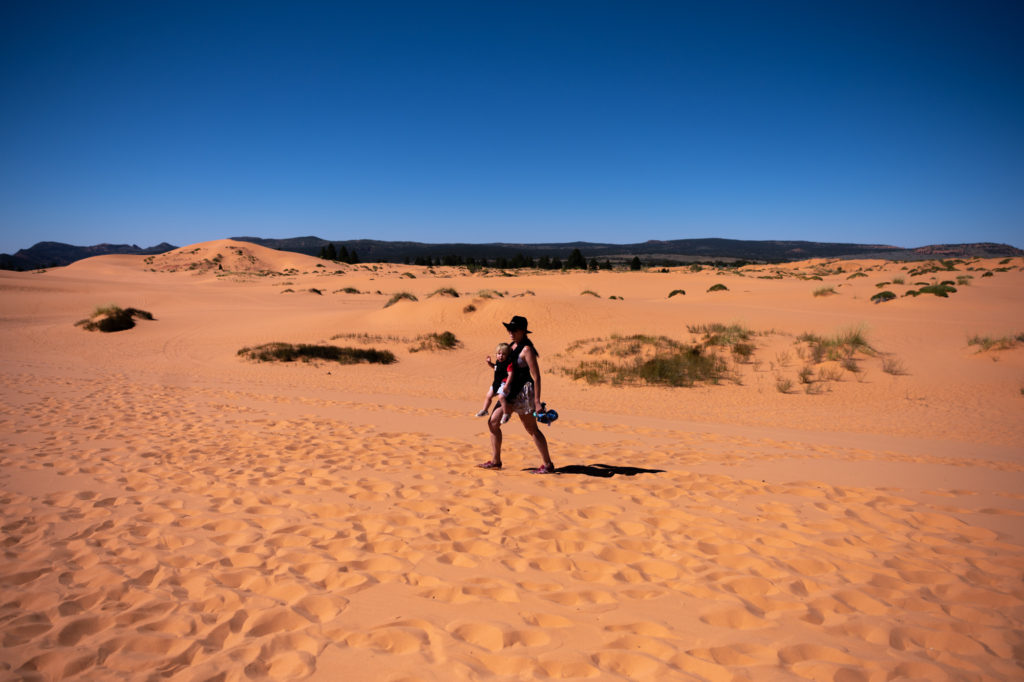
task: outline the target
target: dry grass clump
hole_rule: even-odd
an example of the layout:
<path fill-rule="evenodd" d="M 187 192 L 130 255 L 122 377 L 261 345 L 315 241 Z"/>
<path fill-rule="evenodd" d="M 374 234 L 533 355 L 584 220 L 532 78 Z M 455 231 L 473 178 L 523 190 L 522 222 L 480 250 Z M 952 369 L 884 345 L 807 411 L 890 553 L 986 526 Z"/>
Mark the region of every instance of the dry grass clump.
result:
<path fill-rule="evenodd" d="M 724 284 L 718 283 L 708 288 L 706 292 L 724 291 L 728 291 L 728 288 Z"/>
<path fill-rule="evenodd" d="M 735 357 L 744 361 L 749 360 L 753 354 L 755 346 L 751 341 L 756 332 L 736 323 L 728 325 L 720 323 L 712 323 L 701 325 L 687 325 L 687 329 L 690 333 L 702 335 L 701 344 L 706 347 L 716 346 L 728 348 Z"/>
<path fill-rule="evenodd" d="M 457 298 L 459 297 L 459 293 L 453 288 L 449 287 L 444 287 L 436 290 L 427 296 L 429 297 L 438 296 L 443 296 Z"/>
<path fill-rule="evenodd" d="M 505 294 L 499 291 L 492 289 L 485 289 L 478 291 L 476 295 L 481 298 L 488 299 L 499 298 L 503 298 Z"/>
<path fill-rule="evenodd" d="M 973 346 L 979 346 L 978 352 L 1008 350 L 1014 348 L 1019 344 L 1024 343 L 1024 331 L 1015 335 L 1009 335 L 1001 337 L 997 337 L 974 335 L 968 339 L 968 345 Z"/>
<path fill-rule="evenodd" d="M 901 376 L 906 375 L 910 372 L 907 371 L 903 362 L 895 358 L 889 357 L 882 359 L 882 368 L 883 372 L 896 376 Z"/>
<path fill-rule="evenodd" d="M 877 353 L 867 340 L 863 327 L 857 327 L 848 329 L 828 337 L 807 333 L 800 335 L 796 341 L 804 346 L 798 347 L 798 353 L 801 358 L 815 364 L 819 364 L 826 360 L 841 361 L 848 358 L 852 358 L 858 353 L 874 357 Z"/>
<path fill-rule="evenodd" d="M 567 354 L 575 355 L 579 351 L 593 357 L 578 362 L 575 366 L 561 368 L 564 373 L 574 379 L 583 379 L 592 384 L 634 385 L 641 384 L 690 387 L 699 382 L 717 384 L 724 379 L 735 379 L 725 359 L 699 345 L 691 345 L 663 336 L 634 335 L 628 336 L 614 335 L 606 339 L 594 339 L 575 342 L 567 350 Z"/>
<path fill-rule="evenodd" d="M 410 347 L 409 352 L 429 351 L 438 350 L 451 350 L 461 345 L 455 335 L 451 331 L 446 331 L 441 333 L 432 333 L 420 336 L 415 339 L 417 345 Z"/>
<path fill-rule="evenodd" d="M 114 305 L 109 305 L 96 308 L 90 317 L 77 321 L 74 326 L 79 326 L 88 331 L 113 332 L 130 329 L 135 326 L 134 318 L 150 320 L 154 319 L 152 314 L 143 310 L 132 308 L 123 309 Z"/>
<path fill-rule="evenodd" d="M 333 361 L 343 364 L 369 363 L 390 364 L 397 361 L 393 353 L 387 350 L 365 349 L 329 345 L 297 344 L 274 342 L 258 346 L 242 348 L 236 353 L 248 359 L 264 362 L 274 361 L 283 362 L 322 360 Z"/>
<path fill-rule="evenodd" d="M 600 298 L 599 294 L 591 290 L 583 290 L 580 295 L 589 295 L 595 297 Z"/>
<path fill-rule="evenodd" d="M 393 295 L 385 305 L 384 308 L 389 307 L 402 300 L 418 301 L 418 298 L 410 292 L 400 292 Z"/>
<path fill-rule="evenodd" d="M 668 298 L 672 298 L 673 296 L 680 295 L 686 295 L 686 294 L 685 290 L 681 289 L 675 289 L 668 294 Z"/>
<path fill-rule="evenodd" d="M 334 293 L 359 294 L 363 293 L 360 290 L 354 287 L 349 286 L 335 291 Z"/>
<path fill-rule="evenodd" d="M 831 286 L 825 286 L 814 289 L 813 296 L 816 297 L 829 296 L 837 294 L 835 288 Z"/>

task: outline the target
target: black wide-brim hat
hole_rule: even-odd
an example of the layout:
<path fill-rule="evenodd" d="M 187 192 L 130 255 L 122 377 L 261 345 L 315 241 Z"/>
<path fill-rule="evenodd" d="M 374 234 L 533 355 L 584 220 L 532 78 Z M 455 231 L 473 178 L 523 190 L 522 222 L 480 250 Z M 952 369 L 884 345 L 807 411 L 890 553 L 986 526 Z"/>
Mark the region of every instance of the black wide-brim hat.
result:
<path fill-rule="evenodd" d="M 507 323 L 502 323 L 508 331 L 512 331 L 521 330 L 528 334 L 532 332 L 528 328 L 528 323 L 525 317 L 516 315 Z"/>

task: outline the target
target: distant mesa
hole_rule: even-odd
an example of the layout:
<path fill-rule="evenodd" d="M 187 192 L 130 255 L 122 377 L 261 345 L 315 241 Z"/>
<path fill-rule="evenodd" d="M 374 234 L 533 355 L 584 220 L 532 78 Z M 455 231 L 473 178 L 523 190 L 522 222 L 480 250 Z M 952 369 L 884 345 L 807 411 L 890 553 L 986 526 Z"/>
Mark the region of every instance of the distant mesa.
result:
<path fill-rule="evenodd" d="M 429 258 L 439 263 L 444 259 L 526 259 L 554 258 L 565 260 L 578 248 L 586 258 L 623 264 L 638 256 L 647 265 L 667 265 L 703 261 L 785 262 L 818 258 L 909 260 L 964 258 L 995 258 L 1024 256 L 1024 251 L 1009 245 L 993 243 L 943 244 L 906 249 L 889 245 L 775 240 L 754 241 L 711 238 L 649 241 L 630 244 L 576 242 L 527 244 L 501 243 L 475 244 L 364 240 L 327 240 L 313 236 L 279 239 L 242 236 L 219 242 L 249 243 L 278 251 L 318 257 L 328 245 L 358 253 L 360 262 L 410 263 Z M 63 266 L 92 256 L 112 254 L 158 255 L 174 251 L 179 248 L 165 242 L 147 249 L 131 245 L 100 244 L 93 246 L 76 246 L 55 242 L 40 242 L 14 254 L 0 254 L 0 269 L 25 270 Z"/>

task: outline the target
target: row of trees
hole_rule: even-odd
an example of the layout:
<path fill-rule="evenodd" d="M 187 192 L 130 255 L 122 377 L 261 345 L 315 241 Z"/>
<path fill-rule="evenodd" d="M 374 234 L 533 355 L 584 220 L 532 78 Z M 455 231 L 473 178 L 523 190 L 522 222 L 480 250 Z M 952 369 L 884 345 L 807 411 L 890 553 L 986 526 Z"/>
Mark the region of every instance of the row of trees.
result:
<path fill-rule="evenodd" d="M 326 246 L 321 248 L 319 255 L 321 259 L 352 264 L 360 263 L 356 250 L 353 248 L 350 252 L 343 244 L 337 250 L 333 243 L 328 243 Z"/>
<path fill-rule="evenodd" d="M 464 266 L 472 269 L 490 267 L 505 269 L 534 268 L 548 270 L 612 270 L 612 264 L 608 259 L 601 263 L 594 257 L 588 262 L 579 249 L 574 249 L 565 262 L 557 257 L 542 256 L 537 260 L 519 253 L 511 258 L 502 257 L 494 258 L 490 262 L 485 258 L 464 257 L 452 254 L 433 258 L 429 256 L 418 256 L 413 259 L 405 257 L 405 263 L 423 266 Z M 640 270 L 642 265 L 638 257 L 634 257 L 630 265 L 631 270 Z"/>
<path fill-rule="evenodd" d="M 512 258 L 498 257 L 489 262 L 486 258 L 465 257 L 451 254 L 434 258 L 430 256 L 417 256 L 413 259 L 405 257 L 405 264 L 412 264 L 422 266 L 463 266 L 474 270 L 489 267 L 504 269 L 536 268 L 547 270 L 612 270 L 612 264 L 608 259 L 601 263 L 595 258 L 587 260 L 579 249 L 573 249 L 565 263 L 557 257 L 542 256 L 537 260 L 519 253 Z M 329 243 L 318 252 L 321 259 L 352 264 L 361 262 L 355 249 L 349 250 L 343 245 L 337 248 L 333 243 Z M 630 270 L 641 270 L 642 264 L 638 257 L 634 257 L 630 265 Z"/>

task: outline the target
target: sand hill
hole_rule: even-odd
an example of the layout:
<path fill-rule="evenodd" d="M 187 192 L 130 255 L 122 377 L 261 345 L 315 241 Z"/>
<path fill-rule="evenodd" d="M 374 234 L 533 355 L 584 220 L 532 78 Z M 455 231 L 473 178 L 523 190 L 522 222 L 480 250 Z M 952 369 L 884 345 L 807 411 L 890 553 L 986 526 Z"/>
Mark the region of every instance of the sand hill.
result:
<path fill-rule="evenodd" d="M 479 679 L 982 680 L 1019 679 L 1024 648 L 1024 427 L 1024 258 L 915 263 L 815 261 L 727 270 L 683 268 L 645 272 L 487 272 L 372 264 L 349 266 L 226 240 L 194 245 L 156 256 L 100 256 L 41 273 L 0 272 L 3 387 L 0 486 L 4 553 L 0 568 L 0 679 L 169 679 L 475 680 Z M 543 371 L 543 397 L 563 415 L 546 433 L 558 475 L 529 475 L 539 458 L 516 419 L 505 427 L 503 471 L 476 469 L 490 455 L 485 420 L 475 418 L 491 375 L 483 360 L 506 335 L 500 323 L 516 314 L 528 316 Z M 238 356 L 238 349 L 274 341 L 391 350 L 395 364 L 257 363 Z M 155 320 L 111 334 L 85 332 L 73 323 L 108 304 L 151 311 Z M 689 354 L 719 359 L 718 374 L 684 388 L 653 383 Z M 418 350 L 423 335 L 447 331 L 460 341 L 452 350 Z"/>

